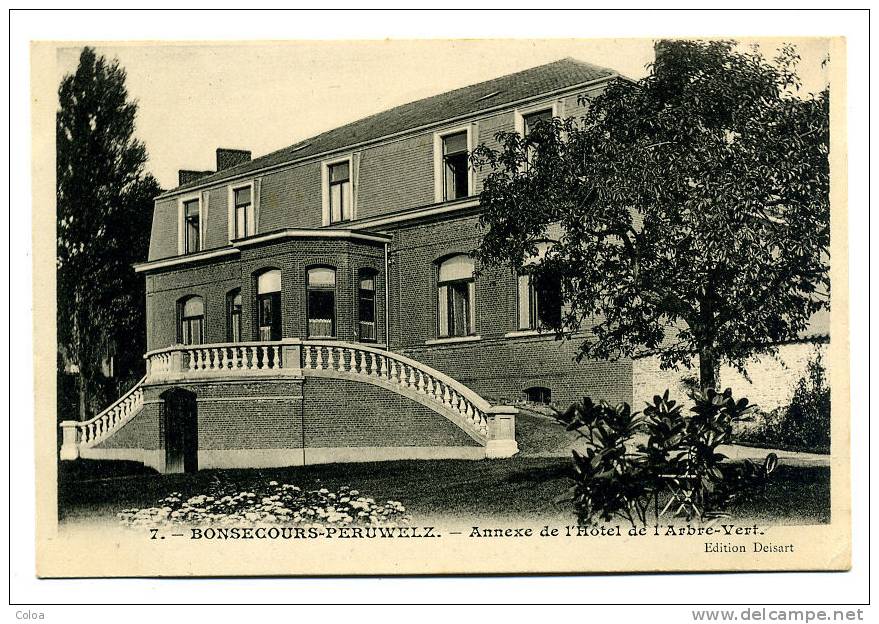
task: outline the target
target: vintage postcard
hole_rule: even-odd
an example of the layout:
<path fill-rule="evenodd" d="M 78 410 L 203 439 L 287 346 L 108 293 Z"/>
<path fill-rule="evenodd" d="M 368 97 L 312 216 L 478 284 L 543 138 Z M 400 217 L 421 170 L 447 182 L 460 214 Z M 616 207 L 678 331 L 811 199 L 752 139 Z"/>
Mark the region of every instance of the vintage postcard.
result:
<path fill-rule="evenodd" d="M 772 38 L 190 42 L 34 42 L 32 46 L 34 231 L 38 575 L 44 577 L 138 576 L 514 574 L 661 571 L 847 570 L 851 559 L 849 443 L 845 40 L 783 36 Z"/>

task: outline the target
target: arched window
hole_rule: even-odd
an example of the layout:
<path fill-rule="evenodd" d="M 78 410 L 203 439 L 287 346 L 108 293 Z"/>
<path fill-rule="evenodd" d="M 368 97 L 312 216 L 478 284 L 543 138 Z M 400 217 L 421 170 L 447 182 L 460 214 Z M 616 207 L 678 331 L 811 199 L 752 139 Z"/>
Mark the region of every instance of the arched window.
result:
<path fill-rule="evenodd" d="M 227 342 L 242 342 L 242 298 L 240 289 L 231 290 L 227 295 Z"/>
<path fill-rule="evenodd" d="M 261 341 L 276 341 L 281 339 L 281 271 L 277 269 L 271 269 L 260 273 L 257 277 L 257 338 Z"/>
<path fill-rule="evenodd" d="M 376 271 L 373 269 L 361 269 L 359 272 L 358 299 L 358 332 L 359 340 L 365 342 L 375 342 L 377 338 L 376 329 Z"/>
<path fill-rule="evenodd" d="M 437 327 L 438 337 L 446 337 L 467 336 L 475 333 L 475 299 L 474 266 L 472 258 L 464 254 L 449 257 L 438 265 L 437 294 Z"/>
<path fill-rule="evenodd" d="M 518 329 L 523 330 L 557 327 L 561 319 L 561 291 L 559 279 L 553 276 L 532 274 L 529 270 L 542 260 L 553 243 L 549 241 L 537 243 L 537 254 L 527 259 L 522 272 L 518 277 Z"/>
<path fill-rule="evenodd" d="M 191 296 L 178 301 L 178 343 L 186 345 L 193 345 L 202 344 L 204 340 L 204 303 L 202 298 L 198 296 Z"/>
<path fill-rule="evenodd" d="M 306 278 L 307 288 L 307 321 L 309 337 L 334 337 L 336 332 L 335 321 L 335 302 L 336 270 L 331 267 L 315 267 L 308 270 Z"/>
<path fill-rule="evenodd" d="M 526 401 L 536 403 L 551 404 L 551 389 L 546 387 L 536 386 L 535 387 L 531 387 L 524 390 Z"/>

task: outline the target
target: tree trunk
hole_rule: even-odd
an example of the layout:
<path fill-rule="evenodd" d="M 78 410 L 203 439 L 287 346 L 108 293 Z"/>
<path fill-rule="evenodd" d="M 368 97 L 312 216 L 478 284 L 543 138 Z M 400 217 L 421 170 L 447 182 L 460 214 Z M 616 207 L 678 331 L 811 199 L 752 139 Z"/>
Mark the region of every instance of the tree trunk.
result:
<path fill-rule="evenodd" d="M 80 421 L 84 421 L 88 419 L 88 408 L 89 404 L 88 389 L 87 383 L 81 371 L 78 373 L 79 417 Z"/>
<path fill-rule="evenodd" d="M 703 392 L 709 388 L 718 389 L 719 381 L 719 364 L 713 347 L 709 346 L 704 346 L 699 351 L 699 361 L 700 387 Z"/>

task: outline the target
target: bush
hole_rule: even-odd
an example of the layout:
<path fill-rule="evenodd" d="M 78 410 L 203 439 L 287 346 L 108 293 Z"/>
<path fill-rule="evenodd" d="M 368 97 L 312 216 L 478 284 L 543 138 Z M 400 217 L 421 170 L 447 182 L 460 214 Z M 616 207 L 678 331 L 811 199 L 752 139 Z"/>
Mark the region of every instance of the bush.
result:
<path fill-rule="evenodd" d="M 742 432 L 737 438 L 741 442 L 775 447 L 783 449 L 829 453 L 830 449 L 831 417 L 831 399 L 821 352 L 816 350 L 815 356 L 809 361 L 805 374 L 797 381 L 791 401 L 789 405 L 761 415 L 760 422 L 754 427 Z"/>
<path fill-rule="evenodd" d="M 695 516 L 705 520 L 725 515 L 725 510 L 744 493 L 764 484 L 777 461 L 774 455 L 762 466 L 747 462 L 734 466 L 720 466 L 726 457 L 717 451 L 717 446 L 731 442 L 733 423 L 742 420 L 755 409 L 744 399 L 735 402 L 729 389 L 722 393 L 710 389 L 705 392 L 693 392 L 692 415 L 684 415 L 681 406 L 670 400 L 668 390 L 661 396 L 657 395 L 641 414 L 631 411 L 629 404 L 621 403 L 613 407 L 605 402 L 594 403 L 588 396 L 555 417 L 570 431 L 575 431 L 586 444 L 585 454 L 573 450 L 574 484 L 569 494 L 580 524 L 591 525 L 620 516 L 632 525 L 646 524 L 651 505 L 654 518 L 658 523 L 660 515 L 660 496 L 670 489 L 682 493 L 674 513 L 683 511 L 689 519 Z"/>

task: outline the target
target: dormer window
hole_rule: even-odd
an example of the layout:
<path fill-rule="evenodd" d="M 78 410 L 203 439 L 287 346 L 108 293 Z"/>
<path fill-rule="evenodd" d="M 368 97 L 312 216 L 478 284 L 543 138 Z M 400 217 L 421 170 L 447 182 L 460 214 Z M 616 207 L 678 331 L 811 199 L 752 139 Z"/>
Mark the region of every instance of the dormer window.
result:
<path fill-rule="evenodd" d="M 184 226 L 184 246 L 183 253 L 188 254 L 198 252 L 201 248 L 201 233 L 200 212 L 199 199 L 195 199 L 183 202 Z"/>
<path fill-rule="evenodd" d="M 253 229 L 254 220 L 253 214 L 252 189 L 250 185 L 233 190 L 234 219 L 235 225 L 235 231 L 234 238 L 243 238 L 254 234 Z"/>
<path fill-rule="evenodd" d="M 447 201 L 467 197 L 469 193 L 469 175 L 467 141 L 467 131 L 444 136 L 442 140 L 443 150 L 443 199 Z"/>
<path fill-rule="evenodd" d="M 552 108 L 547 108 L 547 109 L 530 113 L 523 115 L 523 124 L 524 136 L 526 137 L 531 133 L 538 123 L 552 120 L 553 114 Z"/>
<path fill-rule="evenodd" d="M 234 240 L 249 237 L 255 235 L 258 229 L 260 186 L 260 179 L 255 179 L 229 185 L 227 199 L 228 238 L 230 242 Z"/>
<path fill-rule="evenodd" d="M 350 178 L 350 165 L 349 161 L 343 161 L 329 166 L 329 188 L 330 222 L 335 223 L 350 221 L 352 217 L 351 183 Z"/>
<path fill-rule="evenodd" d="M 357 218 L 357 174 L 359 157 L 358 152 L 332 160 L 324 161 L 321 165 L 322 179 L 322 224 L 326 226 L 343 223 L 347 223 Z"/>
<path fill-rule="evenodd" d="M 434 134 L 434 156 L 435 198 L 436 202 L 452 201 L 469 197 L 473 194 L 473 178 L 469 160 L 469 155 L 473 148 L 473 130 L 476 126 L 472 124 L 466 126 L 452 129 Z"/>

